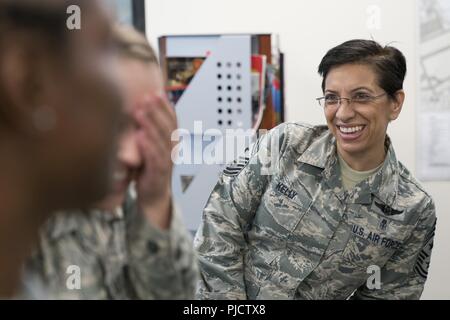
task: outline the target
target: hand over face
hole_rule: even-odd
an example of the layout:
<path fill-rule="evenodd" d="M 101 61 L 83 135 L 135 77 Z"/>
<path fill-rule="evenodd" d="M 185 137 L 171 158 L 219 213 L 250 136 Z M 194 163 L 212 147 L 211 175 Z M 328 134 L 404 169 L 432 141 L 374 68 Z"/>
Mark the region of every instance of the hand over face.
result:
<path fill-rule="evenodd" d="M 143 165 L 136 178 L 136 184 L 139 204 L 143 207 L 149 207 L 164 200 L 170 199 L 171 179 L 173 163 L 172 164 L 171 154 L 174 144 L 171 140 L 171 135 L 177 128 L 176 114 L 173 108 L 169 102 L 165 97 L 155 96 L 146 98 L 142 103 L 141 102 L 134 115 L 135 119 L 138 125 L 138 131 L 137 135 L 138 144 L 143 160 Z"/>

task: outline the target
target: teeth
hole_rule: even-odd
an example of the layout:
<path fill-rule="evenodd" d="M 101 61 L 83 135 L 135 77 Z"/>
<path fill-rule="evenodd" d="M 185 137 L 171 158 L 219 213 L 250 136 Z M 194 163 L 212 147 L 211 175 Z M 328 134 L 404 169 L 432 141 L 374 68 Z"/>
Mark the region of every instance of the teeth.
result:
<path fill-rule="evenodd" d="M 360 131 L 363 129 L 363 126 L 347 127 L 345 127 L 339 126 L 339 130 L 344 133 L 352 133 Z"/>

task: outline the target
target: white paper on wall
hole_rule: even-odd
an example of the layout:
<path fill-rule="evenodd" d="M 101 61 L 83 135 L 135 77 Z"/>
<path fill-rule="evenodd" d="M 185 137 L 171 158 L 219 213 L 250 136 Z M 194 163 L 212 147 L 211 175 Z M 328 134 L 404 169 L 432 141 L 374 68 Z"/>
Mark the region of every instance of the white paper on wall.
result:
<path fill-rule="evenodd" d="M 418 46 L 418 94 L 417 117 L 418 146 L 417 151 L 418 177 L 422 180 L 450 180 L 450 0 L 418 0 L 419 23 Z"/>

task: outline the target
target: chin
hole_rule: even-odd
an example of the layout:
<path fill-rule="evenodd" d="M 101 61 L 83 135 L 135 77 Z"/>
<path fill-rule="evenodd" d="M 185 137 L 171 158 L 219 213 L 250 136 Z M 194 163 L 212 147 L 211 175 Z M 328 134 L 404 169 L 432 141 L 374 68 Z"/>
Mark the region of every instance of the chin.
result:
<path fill-rule="evenodd" d="M 339 150 L 344 152 L 348 154 L 359 154 L 363 152 L 367 149 L 366 147 L 366 143 L 363 141 L 353 142 L 349 142 L 338 139 L 337 138 L 337 142 Z"/>
<path fill-rule="evenodd" d="M 338 147 L 340 150 L 349 154 L 357 154 L 363 152 L 367 149 L 368 142 L 367 141 L 367 137 L 362 135 L 359 139 L 351 141 L 342 139 L 338 133 L 334 131 L 333 130 L 333 134 L 337 142 Z"/>

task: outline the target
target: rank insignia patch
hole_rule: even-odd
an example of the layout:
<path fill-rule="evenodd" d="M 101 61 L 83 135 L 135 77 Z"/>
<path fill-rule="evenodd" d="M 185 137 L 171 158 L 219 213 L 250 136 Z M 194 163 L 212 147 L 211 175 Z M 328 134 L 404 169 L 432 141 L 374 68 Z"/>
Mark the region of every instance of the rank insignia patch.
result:
<path fill-rule="evenodd" d="M 436 224 L 437 223 L 435 223 L 431 231 L 428 235 L 426 239 L 425 244 L 419 254 L 417 258 L 416 264 L 414 268 L 415 272 L 423 279 L 426 280 L 427 278 L 429 266 L 430 265 L 431 253 L 433 246 L 433 242 Z"/>
<path fill-rule="evenodd" d="M 228 176 L 237 176 L 244 168 L 248 163 L 250 159 L 250 158 L 240 156 L 236 162 L 236 160 L 231 163 L 232 164 L 227 165 L 225 169 L 223 171 L 224 174 Z"/>

